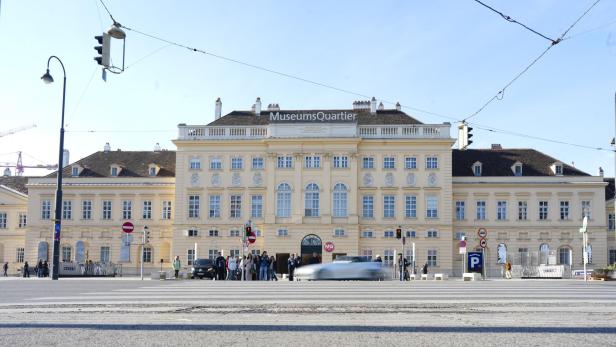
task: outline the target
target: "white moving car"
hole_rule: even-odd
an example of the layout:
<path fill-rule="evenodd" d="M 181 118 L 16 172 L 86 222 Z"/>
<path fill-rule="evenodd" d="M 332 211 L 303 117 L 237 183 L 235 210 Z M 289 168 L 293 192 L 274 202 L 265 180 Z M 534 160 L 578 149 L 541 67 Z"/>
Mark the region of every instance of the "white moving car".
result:
<path fill-rule="evenodd" d="M 383 267 L 381 262 L 374 262 L 369 257 L 363 256 L 340 256 L 331 263 L 308 265 L 297 268 L 294 272 L 294 277 L 296 281 L 307 280 L 384 280 L 392 276 L 387 276 L 387 270 Z"/>

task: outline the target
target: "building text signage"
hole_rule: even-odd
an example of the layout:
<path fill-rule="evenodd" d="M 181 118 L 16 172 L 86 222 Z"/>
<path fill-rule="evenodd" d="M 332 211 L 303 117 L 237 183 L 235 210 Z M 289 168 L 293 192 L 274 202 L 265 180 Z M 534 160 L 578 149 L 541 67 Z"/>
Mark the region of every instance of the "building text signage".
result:
<path fill-rule="evenodd" d="M 272 123 L 353 123 L 357 122 L 357 115 L 358 114 L 344 111 L 336 112 L 327 112 L 320 111 L 316 112 L 298 112 L 294 113 L 290 112 L 270 112 L 269 117 L 269 122 Z"/>

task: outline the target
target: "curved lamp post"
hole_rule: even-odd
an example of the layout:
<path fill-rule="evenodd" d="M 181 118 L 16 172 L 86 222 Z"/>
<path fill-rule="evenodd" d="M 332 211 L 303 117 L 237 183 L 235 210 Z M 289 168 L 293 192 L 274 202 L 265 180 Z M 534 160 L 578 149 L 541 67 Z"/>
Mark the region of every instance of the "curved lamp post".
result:
<path fill-rule="evenodd" d="M 65 107 L 66 85 L 66 74 L 64 66 L 61 60 L 55 56 L 50 56 L 48 60 L 46 73 L 41 78 L 45 84 L 49 84 L 54 81 L 49 72 L 49 64 L 52 58 L 55 58 L 60 64 L 64 73 L 62 107 L 61 121 L 58 165 L 55 210 L 53 241 L 52 276 L 52 280 L 57 280 L 59 273 L 60 242 L 61 236 L 62 203 L 62 179 L 63 161 L 64 139 L 64 117 Z"/>

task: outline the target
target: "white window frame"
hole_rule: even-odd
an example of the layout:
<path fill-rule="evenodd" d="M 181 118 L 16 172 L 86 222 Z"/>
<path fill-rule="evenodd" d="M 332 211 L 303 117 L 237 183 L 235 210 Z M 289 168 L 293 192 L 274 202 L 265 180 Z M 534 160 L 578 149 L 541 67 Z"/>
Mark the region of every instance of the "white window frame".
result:
<path fill-rule="evenodd" d="M 232 157 L 231 160 L 231 170 L 242 170 L 243 168 L 243 158 L 241 157 Z"/>
<path fill-rule="evenodd" d="M 142 215 L 142 219 L 147 220 L 153 219 L 152 218 L 152 201 L 150 200 L 144 200 L 142 205 L 143 205 Z"/>
<path fill-rule="evenodd" d="M 335 230 L 334 228 L 333 236 L 336 237 L 345 237 L 345 230 L 341 228 L 336 228 Z"/>
<path fill-rule="evenodd" d="M 383 195 L 383 218 L 395 218 L 395 195 Z"/>
<path fill-rule="evenodd" d="M 62 212 L 62 219 L 65 220 L 71 220 L 72 218 L 72 201 L 70 200 L 66 200 L 62 201 L 63 205 Z"/>
<path fill-rule="evenodd" d="M 538 209 L 539 215 L 539 220 L 548 220 L 549 214 L 549 202 L 546 200 L 541 200 L 543 201 L 539 201 L 539 211 Z"/>
<path fill-rule="evenodd" d="M 374 231 L 370 230 L 363 230 L 361 233 L 361 238 L 374 238 Z"/>
<path fill-rule="evenodd" d="M 348 156 L 342 155 L 336 155 L 334 156 L 333 157 L 333 167 L 336 168 L 347 168 L 349 167 L 349 163 Z"/>
<path fill-rule="evenodd" d="M 289 168 L 287 169 L 293 168 L 293 157 L 289 155 L 282 155 L 277 157 L 277 168 Z"/>
<path fill-rule="evenodd" d="M 587 216 L 590 220 L 592 216 L 591 200 L 582 200 L 581 203 L 581 208 L 582 214 L 581 212 L 582 217 Z"/>
<path fill-rule="evenodd" d="M 417 157 L 415 156 L 406 156 L 405 159 L 405 169 L 417 169 Z"/>
<path fill-rule="evenodd" d="M 339 183 L 334 186 L 333 195 L 333 217 L 348 217 L 348 191 L 347 186 L 341 183 Z"/>
<path fill-rule="evenodd" d="M 487 219 L 486 206 L 486 201 L 484 200 L 477 200 L 476 203 L 476 220 L 485 220 Z"/>
<path fill-rule="evenodd" d="M 427 196 L 426 199 L 426 218 L 431 219 L 435 219 L 439 217 L 438 210 L 439 200 L 437 196 Z"/>
<path fill-rule="evenodd" d="M 208 199 L 209 201 L 208 218 L 220 218 L 221 214 L 221 195 L 215 194 L 211 195 L 209 195 Z"/>
<path fill-rule="evenodd" d="M 497 201 L 497 220 L 501 220 L 502 221 L 507 220 L 507 201 L 501 200 L 499 201 Z"/>
<path fill-rule="evenodd" d="M 286 218 L 290 217 L 291 213 L 291 194 L 292 190 L 290 185 L 286 183 L 282 183 L 277 186 L 276 197 L 276 216 L 282 218 Z"/>
<path fill-rule="evenodd" d="M 438 163 L 438 157 L 436 156 L 427 156 L 426 159 L 426 169 L 437 169 L 439 168 Z"/>
<path fill-rule="evenodd" d="M 362 198 L 362 218 L 374 218 L 374 196 L 372 195 L 363 195 Z"/>
<path fill-rule="evenodd" d="M 92 200 L 82 200 L 82 220 L 91 220 L 92 218 Z"/>
<path fill-rule="evenodd" d="M 25 212 L 20 212 L 18 216 L 18 228 L 23 228 L 27 227 L 27 213 Z"/>
<path fill-rule="evenodd" d="M 192 194 L 188 196 L 188 218 L 193 219 L 201 218 L 200 217 L 200 195 L 196 194 Z"/>
<path fill-rule="evenodd" d="M 7 229 L 8 219 L 8 214 L 5 212 L 0 212 L 0 229 Z"/>
<path fill-rule="evenodd" d="M 374 157 L 368 156 L 362 158 L 362 168 L 365 169 L 374 169 Z"/>
<path fill-rule="evenodd" d="M 383 169 L 395 169 L 396 160 L 395 156 L 384 156 L 383 159 Z"/>
<path fill-rule="evenodd" d="M 417 196 L 415 195 L 406 195 L 405 198 L 405 217 L 408 218 L 416 218 L 417 216 Z"/>
<path fill-rule="evenodd" d="M 122 203 L 122 219 L 125 220 L 131 220 L 132 218 L 132 201 L 130 200 L 123 200 Z"/>
<path fill-rule="evenodd" d="M 265 167 L 265 161 L 263 157 L 253 157 L 252 160 L 252 169 L 255 170 L 263 170 Z"/>
<path fill-rule="evenodd" d="M 240 195 L 235 194 L 230 196 L 230 203 L 229 216 L 234 219 L 241 218 L 242 200 L 242 196 Z"/>
<path fill-rule="evenodd" d="M 251 217 L 254 218 L 262 218 L 263 216 L 263 195 L 251 195 Z"/>
<path fill-rule="evenodd" d="M 434 249 L 428 249 L 427 252 L 427 262 L 428 266 L 435 267 L 439 266 L 438 265 L 438 250 Z"/>
<path fill-rule="evenodd" d="M 426 237 L 429 238 L 436 238 L 440 237 L 438 235 L 438 231 L 436 230 L 428 230 L 426 233 Z"/>
<path fill-rule="evenodd" d="M 209 168 L 211 170 L 221 170 L 223 169 L 222 162 L 222 158 L 218 157 L 213 157 L 210 159 Z"/>
<path fill-rule="evenodd" d="M 305 204 L 304 217 L 320 217 L 320 190 L 319 186 L 315 183 L 311 183 L 306 186 L 305 193 Z"/>
<path fill-rule="evenodd" d="M 465 220 L 465 201 L 461 200 L 459 200 L 455 202 L 456 214 L 456 220 Z"/>
<path fill-rule="evenodd" d="M 104 264 L 109 263 L 111 259 L 111 252 L 110 254 L 111 249 L 110 246 L 101 246 L 100 249 L 100 262 Z"/>
<path fill-rule="evenodd" d="M 284 228 L 281 228 L 277 230 L 277 236 L 280 237 L 288 237 L 289 235 L 288 233 L 288 229 Z"/>
<path fill-rule="evenodd" d="M 305 168 L 320 168 L 321 166 L 320 160 L 320 156 L 306 156 L 304 162 L 305 160 Z"/>
<path fill-rule="evenodd" d="M 43 220 L 47 220 L 51 219 L 51 200 L 47 200 L 47 199 L 41 201 L 41 219 Z"/>
<path fill-rule="evenodd" d="M 166 200 L 164 201 L 162 201 L 162 216 L 161 216 L 163 220 L 170 220 L 172 215 L 172 201 Z"/>
<path fill-rule="evenodd" d="M 102 219 L 105 220 L 111 220 L 112 218 L 112 208 L 113 204 L 111 200 L 104 200 L 102 203 Z"/>
<path fill-rule="evenodd" d="M 528 220 L 528 202 L 526 201 L 518 201 L 518 220 Z"/>
<path fill-rule="evenodd" d="M 560 208 L 559 206 L 559 210 L 560 220 L 569 220 L 570 214 L 570 202 L 567 200 L 563 200 L 559 202 Z"/>
<path fill-rule="evenodd" d="M 200 170 L 201 168 L 201 162 L 199 158 L 193 158 L 189 160 L 189 169 L 192 170 Z"/>

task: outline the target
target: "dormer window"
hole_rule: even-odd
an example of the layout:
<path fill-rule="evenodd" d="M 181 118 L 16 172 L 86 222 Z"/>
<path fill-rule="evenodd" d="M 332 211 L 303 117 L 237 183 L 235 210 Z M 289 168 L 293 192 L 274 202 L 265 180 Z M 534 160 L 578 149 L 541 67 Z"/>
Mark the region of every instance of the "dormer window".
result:
<path fill-rule="evenodd" d="M 148 174 L 150 177 L 154 177 L 157 176 L 159 169 L 158 165 L 154 164 L 150 164 L 148 167 Z"/>
<path fill-rule="evenodd" d="M 472 168 L 474 176 L 481 176 L 482 174 L 482 164 L 481 162 L 477 162 L 473 164 Z"/>
<path fill-rule="evenodd" d="M 76 165 L 71 167 L 71 176 L 74 177 L 78 177 L 80 174 L 82 170 L 82 168 L 80 166 Z"/>
<path fill-rule="evenodd" d="M 113 164 L 110 168 L 110 176 L 115 177 L 119 176 L 120 173 L 122 169 L 119 165 L 115 164 Z"/>
<path fill-rule="evenodd" d="M 523 171 L 522 170 L 522 163 L 518 162 L 517 162 L 511 167 L 513 174 L 514 172 L 514 176 L 522 176 Z"/>
<path fill-rule="evenodd" d="M 563 164 L 559 162 L 556 162 L 550 167 L 554 175 L 558 176 L 562 176 L 563 174 Z"/>

